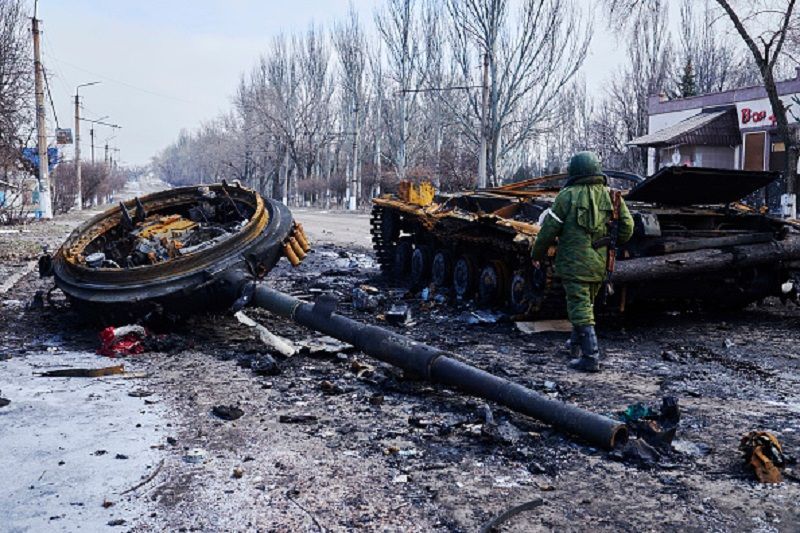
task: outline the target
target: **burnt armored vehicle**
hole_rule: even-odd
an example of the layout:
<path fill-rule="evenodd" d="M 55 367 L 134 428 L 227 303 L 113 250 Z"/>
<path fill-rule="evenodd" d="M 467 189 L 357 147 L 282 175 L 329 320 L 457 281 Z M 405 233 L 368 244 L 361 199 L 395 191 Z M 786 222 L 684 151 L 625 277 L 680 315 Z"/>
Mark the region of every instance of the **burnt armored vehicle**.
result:
<path fill-rule="evenodd" d="M 796 297 L 796 286 L 800 279 L 800 224 L 772 217 L 744 205 L 741 200 L 776 179 L 778 173 L 679 167 L 668 167 L 647 179 L 618 172 L 608 172 L 610 188 L 622 190 L 635 222 L 634 237 L 617 251 L 616 269 L 612 278 L 613 293 L 606 300 L 606 310 L 622 311 L 646 307 L 741 307 L 768 296 Z M 431 185 L 401 184 L 397 194 L 374 199 L 371 222 L 374 248 L 383 272 L 420 286 L 449 287 L 460 299 L 476 299 L 480 305 L 506 307 L 516 314 L 538 317 L 563 316 L 563 291 L 552 273 L 552 263 L 535 270 L 530 263 L 530 251 L 539 228 L 540 217 L 551 206 L 567 175 L 552 175 L 499 187 L 455 194 L 435 195 Z M 550 249 L 551 259 L 558 250 Z"/>

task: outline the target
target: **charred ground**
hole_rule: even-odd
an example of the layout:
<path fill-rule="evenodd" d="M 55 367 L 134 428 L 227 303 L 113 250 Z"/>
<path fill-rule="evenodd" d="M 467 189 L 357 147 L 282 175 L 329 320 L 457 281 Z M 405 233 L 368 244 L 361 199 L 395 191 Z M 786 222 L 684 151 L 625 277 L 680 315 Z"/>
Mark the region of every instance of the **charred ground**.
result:
<path fill-rule="evenodd" d="M 606 353 L 604 373 L 589 376 L 570 372 L 558 352 L 565 334 L 524 335 L 510 322 L 474 324 L 467 320 L 474 308 L 454 302 L 423 301 L 381 278 L 369 251 L 351 245 L 343 247 L 328 236 L 298 269 L 282 263 L 269 276 L 276 288 L 307 297 L 332 290 L 340 295 L 340 313 L 396 329 L 414 338 L 456 352 L 473 365 L 597 412 L 613 414 L 636 402 L 658 403 L 663 396 L 677 396 L 683 413 L 676 440 L 681 451 L 665 456 L 652 468 L 640 468 L 564 436 L 543 425 L 501 409 L 491 409 L 495 424 L 487 424 L 484 403 L 413 379 L 347 349 L 332 348 L 282 359 L 270 353 L 251 331 L 229 316 L 201 316 L 168 327 L 182 340 L 171 353 L 147 353 L 129 362 L 150 375 L 136 386 L 154 392 L 142 409 L 163 409 L 170 425 L 160 446 L 165 465 L 151 483 L 125 497 L 147 503 L 134 529 L 208 530 L 372 529 L 473 531 L 492 516 L 516 504 L 542 497 L 547 504 L 510 520 L 508 529 L 693 530 L 792 530 L 800 519 L 800 486 L 792 476 L 779 486 L 758 485 L 742 466 L 737 446 L 741 435 L 755 428 L 775 432 L 791 456 L 800 443 L 799 349 L 794 335 L 800 322 L 800 311 L 771 300 L 732 314 L 660 314 L 601 325 L 600 334 Z M 52 282 L 28 274 L 4 297 L 0 343 L 5 357 L 22 358 L 56 344 L 63 350 L 94 351 L 98 328 L 72 312 L 58 294 L 40 310 L 26 307 L 37 291 L 48 289 Z M 318 335 L 254 309 L 247 313 L 274 332 L 299 343 L 317 340 Z M 350 301 L 353 288 L 367 282 L 386 300 L 374 311 L 356 311 Z M 388 325 L 381 317 L 392 303 L 408 304 L 412 319 L 405 325 Z M 238 405 L 245 414 L 235 421 L 222 421 L 210 412 L 217 405 Z M 276 357 L 279 375 L 259 375 L 250 368 L 268 354 Z M 204 463 L 190 465 L 182 458 L 193 447 L 205 450 Z M 36 256 L 16 258 L 21 263 Z"/>

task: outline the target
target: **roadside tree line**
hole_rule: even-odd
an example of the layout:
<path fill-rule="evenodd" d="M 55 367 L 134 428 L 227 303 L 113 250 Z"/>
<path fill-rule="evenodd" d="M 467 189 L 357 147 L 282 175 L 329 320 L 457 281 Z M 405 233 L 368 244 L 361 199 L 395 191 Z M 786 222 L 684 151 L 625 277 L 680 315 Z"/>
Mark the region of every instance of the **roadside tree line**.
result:
<path fill-rule="evenodd" d="M 290 204 L 335 205 L 360 204 L 403 179 L 428 179 L 447 192 L 477 185 L 480 147 L 485 142 L 487 184 L 496 184 L 563 170 L 572 152 L 591 148 L 602 155 L 608 167 L 644 174 L 647 153 L 626 143 L 647 132 L 647 105 L 649 96 L 682 97 L 762 83 L 759 67 L 730 26 L 716 0 L 682 0 L 677 11 L 665 0 L 602 0 L 596 13 L 571 0 L 385 0 L 368 25 L 353 11 L 327 29 L 313 24 L 304 33 L 278 36 L 241 79 L 229 112 L 186 132 L 153 159 L 155 172 L 172 185 L 235 179 Z M 603 90 L 592 93 L 582 73 L 592 36 L 601 31 L 615 34 L 626 58 L 619 70 L 609 72 Z M 776 73 L 788 68 L 788 60 L 775 65 Z M 669 15 L 680 17 L 679 24 L 669 25 Z"/>

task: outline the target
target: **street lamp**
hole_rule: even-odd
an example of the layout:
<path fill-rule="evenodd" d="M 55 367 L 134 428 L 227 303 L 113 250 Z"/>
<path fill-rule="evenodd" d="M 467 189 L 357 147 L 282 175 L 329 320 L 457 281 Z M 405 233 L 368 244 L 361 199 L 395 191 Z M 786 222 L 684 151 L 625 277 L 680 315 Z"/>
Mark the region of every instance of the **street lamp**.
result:
<path fill-rule="evenodd" d="M 81 84 L 76 87 L 75 100 L 75 162 L 76 170 L 77 192 L 77 209 L 82 210 L 82 182 L 80 156 L 80 110 L 79 89 L 82 87 L 87 87 L 101 83 L 98 81 L 94 81 L 87 83 Z"/>

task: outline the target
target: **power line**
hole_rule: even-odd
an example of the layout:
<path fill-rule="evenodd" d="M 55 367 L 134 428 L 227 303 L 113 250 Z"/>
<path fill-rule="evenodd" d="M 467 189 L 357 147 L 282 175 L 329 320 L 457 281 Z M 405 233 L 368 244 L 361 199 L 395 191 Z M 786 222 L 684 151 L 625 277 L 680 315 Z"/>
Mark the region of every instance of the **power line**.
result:
<path fill-rule="evenodd" d="M 48 96 L 50 102 L 54 117 L 57 130 L 61 128 L 60 127 L 56 110 L 53 100 L 50 88 L 47 74 L 47 70 L 42 66 L 42 71 L 44 75 L 45 85 L 47 90 Z"/>
<path fill-rule="evenodd" d="M 189 104 L 196 105 L 196 103 L 191 101 L 158 92 L 147 89 L 119 80 L 107 76 L 84 68 L 66 61 L 57 58 L 51 52 L 50 57 L 59 63 L 70 66 L 76 69 L 92 75 L 97 76 L 111 82 L 119 84 L 130 88 L 136 90 L 156 96 Z"/>

